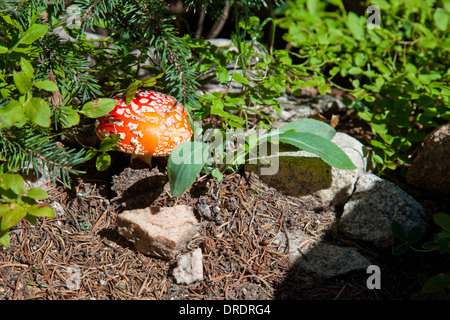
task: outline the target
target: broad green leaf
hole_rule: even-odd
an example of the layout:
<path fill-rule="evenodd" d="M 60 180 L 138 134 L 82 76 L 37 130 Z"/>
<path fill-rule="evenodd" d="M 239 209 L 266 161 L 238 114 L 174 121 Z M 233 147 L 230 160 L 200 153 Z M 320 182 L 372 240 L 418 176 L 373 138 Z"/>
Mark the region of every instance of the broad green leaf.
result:
<path fill-rule="evenodd" d="M 28 209 L 28 214 L 37 217 L 43 217 L 54 218 L 55 214 L 53 209 L 51 207 L 43 205 L 33 205 L 32 207 Z"/>
<path fill-rule="evenodd" d="M 337 168 L 344 169 L 356 169 L 356 167 L 348 157 L 346 153 L 335 144 L 329 140 L 315 134 L 300 132 L 286 132 L 279 135 L 278 138 L 280 142 L 291 144 L 305 151 L 315 154 L 327 163 Z"/>
<path fill-rule="evenodd" d="M 181 194 L 193 184 L 197 176 L 204 166 L 209 157 L 209 146 L 203 142 L 191 141 L 181 143 L 181 144 L 174 148 L 168 160 L 168 174 L 169 182 L 172 194 L 175 197 Z"/>
<path fill-rule="evenodd" d="M 25 115 L 33 122 L 40 126 L 45 127 L 49 127 L 51 123 L 51 111 L 46 101 L 40 98 L 32 98 L 26 102 L 24 106 Z"/>
<path fill-rule="evenodd" d="M 38 188 L 31 188 L 26 191 L 26 195 L 34 199 L 44 199 L 48 198 L 48 196 L 47 192 L 42 189 Z"/>
<path fill-rule="evenodd" d="M 97 118 L 103 116 L 108 113 L 112 111 L 116 105 L 117 101 L 114 99 L 105 98 L 101 98 L 93 101 L 91 101 L 85 104 L 80 112 L 84 114 L 86 116 L 90 118 Z"/>
<path fill-rule="evenodd" d="M 4 214 L 1 220 L 0 229 L 0 230 L 5 231 L 14 226 L 24 217 L 25 217 L 27 213 L 25 209 L 21 207 L 16 206 L 15 204 L 11 204 L 10 209 L 8 212 Z"/>
<path fill-rule="evenodd" d="M 23 71 L 19 72 L 14 71 L 13 76 L 14 83 L 16 86 L 20 94 L 26 94 L 32 87 L 32 78 L 24 72 Z"/>
<path fill-rule="evenodd" d="M 293 130 L 297 132 L 310 133 L 320 136 L 326 139 L 330 140 L 336 135 L 336 130 L 328 124 L 318 120 L 307 118 L 302 119 L 298 119 L 280 128 L 278 131 L 280 133 L 286 132 L 290 130 Z"/>
<path fill-rule="evenodd" d="M 8 52 L 8 48 L 3 46 L 0 46 L 0 54 L 3 54 Z"/>
<path fill-rule="evenodd" d="M 36 40 L 44 36 L 46 33 L 49 27 L 45 25 L 37 24 L 33 24 L 24 34 L 22 37 L 19 41 L 20 44 L 30 44 L 34 42 Z"/>
<path fill-rule="evenodd" d="M 38 89 L 41 89 L 47 91 L 57 91 L 59 90 L 57 85 L 53 82 L 49 80 L 41 80 L 39 81 L 35 81 L 34 84 Z"/>

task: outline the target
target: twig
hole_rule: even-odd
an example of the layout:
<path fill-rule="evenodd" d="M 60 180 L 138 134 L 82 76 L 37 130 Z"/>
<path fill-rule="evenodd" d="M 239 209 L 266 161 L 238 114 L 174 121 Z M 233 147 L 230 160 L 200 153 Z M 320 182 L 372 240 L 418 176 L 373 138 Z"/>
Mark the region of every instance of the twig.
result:
<path fill-rule="evenodd" d="M 220 18 L 216 21 L 211 29 L 206 36 L 207 39 L 213 39 L 217 37 L 223 28 L 228 18 L 231 6 L 230 1 L 226 1 L 223 11 L 223 13 Z"/>

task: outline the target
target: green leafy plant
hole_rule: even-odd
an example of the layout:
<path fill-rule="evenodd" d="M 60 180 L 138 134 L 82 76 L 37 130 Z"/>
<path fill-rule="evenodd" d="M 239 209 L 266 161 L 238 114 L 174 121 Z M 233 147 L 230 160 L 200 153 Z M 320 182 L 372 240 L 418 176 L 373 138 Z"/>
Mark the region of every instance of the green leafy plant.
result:
<path fill-rule="evenodd" d="M 34 225 L 37 217 L 54 217 L 54 211 L 49 207 L 44 205 L 38 204 L 38 200 L 45 199 L 49 196 L 45 191 L 39 188 L 30 188 L 26 190 L 23 178 L 17 174 L 0 174 L 0 192 L 2 205 L 0 203 L 0 244 L 7 247 L 8 247 L 10 243 L 9 229 L 14 226 L 23 218 L 24 218 Z"/>
<path fill-rule="evenodd" d="M 387 168 L 394 169 L 400 165 L 410 163 L 412 154 L 428 132 L 439 125 L 450 120 L 449 58 L 450 48 L 449 30 L 450 4 L 449 0 L 439 1 L 402 0 L 388 1 L 380 0 L 368 1 L 361 7 L 365 9 L 370 5 L 378 6 L 380 10 L 380 28 L 367 28 L 368 15 L 360 15 L 346 10 L 342 1 L 338 0 L 329 1 L 291 0 L 277 12 L 280 17 L 276 23 L 286 31 L 283 37 L 292 49 L 290 53 L 302 62 L 302 66 L 310 72 L 308 84 L 320 87 L 326 90 L 331 87 L 336 87 L 351 93 L 355 99 L 347 102 L 349 107 L 355 109 L 359 117 L 368 122 L 375 138 L 366 141 L 372 146 L 377 167 L 380 172 Z"/>
<path fill-rule="evenodd" d="M 291 86 L 310 85 L 300 79 L 310 73 L 301 65 L 295 65 L 288 51 L 274 49 L 274 32 L 267 47 L 260 44 L 267 26 L 277 27 L 272 17 L 261 22 L 253 11 L 273 5 L 268 1 L 231 1 L 235 29 L 231 35 L 233 48 L 218 48 L 201 39 L 194 39 L 190 34 L 180 35 L 174 24 L 175 15 L 168 10 L 165 2 L 157 0 L 137 1 L 73 0 L 68 7 L 65 1 L 13 0 L 0 3 L 0 156 L 1 174 L 14 176 L 31 171 L 50 177 L 54 183 L 59 182 L 69 188 L 71 175 L 80 173 L 79 165 L 94 158 L 97 170 L 105 170 L 110 164 L 109 151 L 114 150 L 118 136 L 107 137 L 98 147 L 82 144 L 77 136 L 81 126 L 111 111 L 116 103 L 110 97 L 119 92 L 126 92 L 128 102 L 140 87 L 155 88 L 172 95 L 185 106 L 195 120 L 204 120 L 209 117 L 219 118 L 222 124 L 216 128 L 222 136 L 226 136 L 226 130 L 247 130 L 258 125 L 266 130 L 270 130 L 273 118 L 265 112 L 268 107 L 281 112 L 277 99 Z M 341 168 L 353 169 L 353 165 L 331 141 L 333 130 L 318 122 L 297 122 L 276 131 L 272 130 L 263 135 L 242 131 L 243 145 L 234 144 L 237 153 L 224 143 L 218 146 L 199 141 L 189 142 L 177 149 L 183 161 L 196 154 L 213 152 L 215 158 L 230 159 L 217 165 L 212 156 L 201 157 L 200 161 L 173 166 L 173 157 L 169 158 L 169 177 L 174 195 L 179 194 L 191 185 L 201 170 L 221 180 L 224 172 L 238 169 L 255 148 L 264 143 L 286 143 L 315 153 L 331 164 Z M 200 95 L 198 91 L 200 76 L 206 78 L 210 75 L 217 78 L 220 84 L 228 88 L 239 86 L 239 92 L 215 93 Z M 21 204 L 23 193 L 17 193 L 15 198 L 7 192 L 0 199 L 4 205 L 2 214 L 9 229 L 18 221 L 9 219 L 10 212 Z M 211 1 L 186 1 L 187 7 L 208 9 L 213 15 L 218 13 Z M 92 37 L 91 30 L 104 30 L 102 37 Z M 327 84 L 319 83 L 320 93 L 326 92 Z M 71 141 L 62 143 L 62 135 Z"/>
<path fill-rule="evenodd" d="M 249 133 L 245 134 L 242 130 L 242 144 L 235 147 L 228 151 L 226 146 L 230 141 L 224 139 L 220 144 L 208 143 L 201 141 L 184 142 L 175 148 L 169 157 L 168 166 L 168 172 L 170 185 L 173 196 L 178 196 L 191 186 L 202 169 L 207 173 L 212 173 L 216 176 L 221 177 L 221 173 L 229 169 L 236 170 L 248 160 L 249 156 L 260 157 L 255 151 L 257 147 L 264 143 L 286 143 L 317 155 L 330 165 L 343 169 L 352 169 L 356 168 L 346 154 L 331 141 L 336 132 L 332 127 L 325 123 L 314 119 L 299 119 L 279 129 L 273 130 L 263 134 Z M 214 167 L 219 162 L 220 168 Z M 216 162 L 218 154 L 220 161 Z"/>
<path fill-rule="evenodd" d="M 413 228 L 406 234 L 400 223 L 396 222 L 392 222 L 391 229 L 395 237 L 401 243 L 391 249 L 394 255 L 401 255 L 407 252 L 408 248 L 418 252 L 426 252 L 437 251 L 441 254 L 448 254 L 450 251 L 450 214 L 438 213 L 433 215 L 433 220 L 437 226 L 439 226 L 443 230 L 433 235 L 433 240 L 424 242 L 421 250 L 412 245 L 416 243 L 422 238 L 422 230 L 417 227 Z M 430 296 L 439 299 L 446 299 L 448 289 L 450 289 L 450 273 L 441 273 L 427 278 L 424 274 L 420 278 L 423 285 L 421 292 L 416 298 L 425 299 Z"/>

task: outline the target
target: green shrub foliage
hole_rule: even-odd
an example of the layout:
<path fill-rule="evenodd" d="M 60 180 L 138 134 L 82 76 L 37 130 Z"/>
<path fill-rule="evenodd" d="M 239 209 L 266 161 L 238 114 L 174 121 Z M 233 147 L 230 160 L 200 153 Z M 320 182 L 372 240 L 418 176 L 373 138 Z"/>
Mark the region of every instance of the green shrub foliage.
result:
<path fill-rule="evenodd" d="M 320 94 L 326 94 L 335 86 L 353 95 L 347 106 L 355 109 L 359 117 L 369 123 L 376 138 L 369 142 L 376 152 L 374 156 L 381 170 L 409 162 L 414 148 L 432 128 L 449 120 L 449 23 L 450 1 L 414 0 L 370 1 L 380 9 L 380 28 L 367 28 L 368 14 L 360 15 L 346 10 L 341 1 L 189 0 L 183 1 L 185 13 L 205 14 L 213 21 L 228 17 L 231 26 L 229 47 L 217 47 L 188 26 L 182 34 L 176 24 L 185 23 L 170 9 L 169 2 L 157 0 L 7 0 L 0 3 L 0 238 L 2 244 L 9 245 L 8 229 L 24 218 L 33 223 L 41 216 L 51 217 L 54 211 L 38 203 L 47 196 L 43 191 L 25 188 L 21 175 L 31 172 L 48 176 L 54 182 L 70 187 L 71 175 L 82 173 L 80 165 L 90 160 L 99 171 L 110 166 L 109 151 L 114 150 L 118 136 L 110 136 L 97 147 L 83 145 L 78 138 L 79 127 L 113 110 L 115 93 L 125 92 L 129 102 L 139 88 L 153 89 L 172 95 L 186 107 L 197 138 L 178 147 L 179 155 L 186 157 L 199 152 L 207 154 L 194 164 L 179 165 L 169 157 L 168 171 L 173 195 L 184 193 L 202 170 L 220 181 L 224 172 L 238 170 L 254 148 L 263 143 L 283 143 L 315 153 L 331 165 L 345 169 L 355 168 L 347 156 L 330 141 L 335 129 L 319 121 L 308 119 L 290 124 L 278 130 L 271 130 L 274 117 L 267 110 L 281 111 L 278 99 L 288 91 L 298 95 L 303 87 L 317 87 Z M 225 136 L 228 130 L 243 131 L 241 150 L 228 158 L 226 140 L 212 151 L 199 136 L 212 127 L 194 128 L 194 120 L 214 119 L 219 135 Z M 204 94 L 199 89 L 203 82 L 213 79 L 226 90 Z M 249 129 L 255 126 L 269 131 L 258 136 Z M 220 165 L 210 160 L 212 156 L 232 161 Z M 62 144 L 62 135 L 72 143 Z M 288 46 L 279 46 L 282 39 Z"/>
<path fill-rule="evenodd" d="M 357 111 L 359 117 L 369 123 L 375 139 L 368 141 L 376 152 L 374 156 L 380 171 L 386 168 L 394 169 L 399 165 L 411 162 L 411 155 L 427 133 L 437 126 L 450 121 L 450 40 L 449 36 L 450 0 L 439 1 L 403 0 L 388 1 L 382 0 L 366 1 L 365 9 L 374 4 L 379 10 L 379 28 L 367 25 L 372 23 L 374 11 L 361 15 L 346 10 L 341 0 L 326 1 L 295 0 L 289 1 L 280 13 L 279 26 L 287 31 L 283 38 L 293 47 L 292 51 L 310 72 L 314 80 L 310 81 L 310 85 L 322 86 L 326 89 L 330 86 L 339 86 L 352 94 L 355 99 L 347 103 Z"/>

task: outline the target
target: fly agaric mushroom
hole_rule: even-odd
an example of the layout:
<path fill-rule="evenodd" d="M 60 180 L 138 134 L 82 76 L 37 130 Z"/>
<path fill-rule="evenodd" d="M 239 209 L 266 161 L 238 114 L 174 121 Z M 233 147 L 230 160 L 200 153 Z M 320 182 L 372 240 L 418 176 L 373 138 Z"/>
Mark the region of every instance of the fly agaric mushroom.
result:
<path fill-rule="evenodd" d="M 152 91 L 137 91 L 134 99 L 128 106 L 126 103 L 126 98 L 125 94 L 120 94 L 114 97 L 117 101 L 115 108 L 108 114 L 97 119 L 95 126 L 95 130 L 98 137 L 103 140 L 107 136 L 115 134 L 120 134 L 120 138 L 117 145 L 119 151 L 131 154 L 140 158 L 151 165 L 151 156 L 168 156 L 176 146 L 191 139 L 192 135 L 192 131 L 187 116 L 187 112 L 181 103 L 175 104 L 176 100 L 172 97 L 164 94 Z"/>

